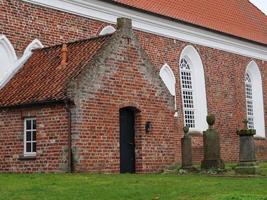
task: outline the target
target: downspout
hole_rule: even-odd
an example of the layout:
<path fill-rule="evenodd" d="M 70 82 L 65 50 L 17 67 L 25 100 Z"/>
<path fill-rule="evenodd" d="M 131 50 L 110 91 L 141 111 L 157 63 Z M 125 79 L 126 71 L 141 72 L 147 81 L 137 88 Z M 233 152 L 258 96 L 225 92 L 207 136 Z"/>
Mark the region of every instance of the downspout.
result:
<path fill-rule="evenodd" d="M 71 126 L 72 128 L 71 124 L 72 122 L 71 118 L 71 114 L 70 105 L 68 101 L 65 101 L 65 107 L 67 112 L 68 122 L 68 172 L 71 173 L 73 172 L 73 168 L 72 153 L 72 141 Z"/>
<path fill-rule="evenodd" d="M 70 103 L 69 99 L 66 99 L 64 100 L 65 104 L 65 108 L 67 113 L 68 121 L 68 172 L 71 173 L 73 172 L 73 168 L 72 153 L 72 140 L 71 127 L 72 129 L 71 122 L 72 124 L 71 117 Z M 61 61 L 59 66 L 62 68 L 64 68 L 68 63 L 68 49 L 67 44 L 63 44 L 61 50 Z"/>

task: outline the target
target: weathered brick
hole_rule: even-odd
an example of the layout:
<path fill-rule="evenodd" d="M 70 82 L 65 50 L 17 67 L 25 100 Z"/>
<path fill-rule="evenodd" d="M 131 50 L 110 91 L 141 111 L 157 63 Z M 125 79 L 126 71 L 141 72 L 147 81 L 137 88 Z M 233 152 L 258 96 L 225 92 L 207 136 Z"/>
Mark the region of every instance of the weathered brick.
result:
<path fill-rule="evenodd" d="M 86 92 L 81 93 L 81 99 L 75 100 L 76 108 L 72 110 L 72 117 L 73 151 L 76 171 L 98 171 L 119 172 L 119 124 L 119 109 L 126 106 L 138 107 L 142 112 L 136 116 L 136 159 L 138 172 L 147 172 L 158 171 L 166 165 L 180 160 L 180 140 L 183 124 L 178 62 L 182 50 L 188 43 L 148 33 L 134 31 L 141 45 L 149 61 L 141 59 L 140 52 L 137 47 L 126 39 L 122 40 L 117 52 L 113 52 L 111 57 L 105 60 L 106 66 L 99 66 L 98 72 L 104 72 L 101 77 L 88 73 L 88 77 L 95 81 L 93 86 L 83 81 L 86 90 L 92 89 L 90 93 Z M 0 110 L 0 170 L 7 172 L 65 171 L 67 163 L 66 153 L 67 137 L 67 113 L 63 106 L 39 107 L 37 108 Z M 227 161 L 238 161 L 238 138 L 236 134 L 236 129 L 242 127 L 242 120 L 246 117 L 245 102 L 244 76 L 246 67 L 252 58 L 198 45 L 194 45 L 201 57 L 204 66 L 208 107 L 208 112 L 216 115 L 216 127 L 221 135 L 222 158 Z M 0 34 L 4 34 L 9 38 L 19 55 L 23 54 L 24 49 L 33 39 L 38 38 L 45 46 L 86 38 L 97 35 L 106 23 L 23 2 L 19 0 L 1 0 L 0 5 Z M 177 80 L 176 89 L 177 106 L 180 114 L 178 119 L 172 118 L 167 102 L 168 97 L 160 96 L 153 86 L 152 79 L 144 78 L 146 62 L 151 62 L 154 67 L 154 71 L 158 73 L 160 68 L 164 63 L 168 63 L 174 72 Z M 38 123 L 38 155 L 36 161 L 21 161 L 17 159 L 23 153 L 23 144 L 22 140 L 23 126 L 22 116 L 36 116 Z M 196 163 L 202 160 L 202 135 L 196 134 L 193 138 L 193 158 Z M 264 104 L 267 105 L 267 80 L 267 62 L 255 59 L 262 73 Z M 258 159 L 267 160 L 267 140 L 256 140 Z M 153 132 L 149 135 L 144 133 L 144 125 L 147 120 L 153 121 Z"/>

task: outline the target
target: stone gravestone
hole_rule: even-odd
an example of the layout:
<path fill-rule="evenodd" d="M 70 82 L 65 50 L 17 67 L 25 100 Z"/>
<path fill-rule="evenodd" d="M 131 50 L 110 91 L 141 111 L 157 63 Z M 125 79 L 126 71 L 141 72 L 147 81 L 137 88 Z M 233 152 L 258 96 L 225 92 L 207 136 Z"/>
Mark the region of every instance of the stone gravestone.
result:
<path fill-rule="evenodd" d="M 220 153 L 220 140 L 218 132 L 212 126 L 214 125 L 215 121 L 215 116 L 213 115 L 208 115 L 206 119 L 209 126 L 209 128 L 205 131 L 203 133 L 203 141 L 204 155 L 204 159 L 201 164 L 201 169 L 224 169 L 224 163 L 221 158 Z"/>
<path fill-rule="evenodd" d="M 192 148 L 191 137 L 188 133 L 189 131 L 189 127 L 184 127 L 183 129 L 184 133 L 184 137 L 181 139 L 182 155 L 182 169 L 189 169 L 189 170 L 193 169 L 192 162 Z"/>
<path fill-rule="evenodd" d="M 254 137 L 252 137 L 256 134 L 256 130 L 254 129 L 248 129 L 247 125 L 248 121 L 246 120 L 243 121 L 244 125 L 244 129 L 236 131 L 239 136 L 240 142 L 239 159 L 239 163 L 235 170 L 237 174 L 257 174 L 259 170 L 258 166 L 256 162 L 256 152 L 255 148 Z"/>

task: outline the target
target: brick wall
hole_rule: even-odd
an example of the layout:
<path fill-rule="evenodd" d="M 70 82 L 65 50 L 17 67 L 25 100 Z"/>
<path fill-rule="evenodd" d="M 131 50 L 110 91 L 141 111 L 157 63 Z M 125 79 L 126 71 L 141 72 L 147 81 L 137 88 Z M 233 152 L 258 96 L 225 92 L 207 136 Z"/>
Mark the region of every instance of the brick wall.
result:
<path fill-rule="evenodd" d="M 121 108 L 128 107 L 134 107 L 139 111 L 136 112 L 135 135 L 136 163 L 136 172 L 155 172 L 176 161 L 180 160 L 180 154 L 179 141 L 182 135 L 177 133 L 177 125 L 174 115 L 174 99 L 167 90 L 154 67 L 145 58 L 144 52 L 141 50 L 138 42 L 130 31 L 126 33 L 118 31 L 113 37 L 109 43 L 102 52 L 98 56 L 97 62 L 90 65 L 77 79 L 73 84 L 69 92 L 75 103 L 72 113 L 73 119 L 73 146 L 75 146 L 74 156 L 76 161 L 75 168 L 76 171 L 119 172 L 120 167 L 120 150 L 119 141 L 120 135 L 119 112 Z M 145 133 L 145 125 L 147 121 L 151 122 L 153 127 L 150 133 Z"/>
<path fill-rule="evenodd" d="M 205 74 L 206 89 L 208 109 L 208 113 L 213 113 L 216 117 L 216 121 L 215 126 L 221 135 L 222 159 L 229 161 L 236 161 L 238 158 L 239 145 L 236 133 L 236 129 L 243 127 L 242 121 L 246 116 L 244 76 L 247 65 L 252 59 L 242 56 L 211 48 L 198 45 L 193 45 L 199 53 L 203 63 Z M 138 37 L 143 47 L 146 51 L 151 61 L 158 70 L 164 63 L 168 63 L 174 72 L 177 79 L 176 89 L 177 93 L 177 103 L 179 113 L 182 113 L 182 102 L 180 90 L 178 65 L 181 52 L 188 43 L 183 42 L 146 33 L 138 32 Z M 198 134 L 194 134 L 193 141 L 194 162 L 201 161 L 201 154 L 202 148 L 198 146 L 202 144 L 202 137 Z M 267 86 L 266 77 L 267 69 L 266 71 L 267 62 L 254 59 L 257 63 L 262 73 L 264 101 L 265 106 L 267 103 L 266 91 Z M 180 114 L 178 123 L 183 125 L 183 119 Z M 267 157 L 266 152 L 265 154 L 265 160 Z M 263 140 L 262 143 L 267 144 Z M 266 108 L 264 113 L 267 113 Z M 181 127 L 178 129 L 182 131 Z"/>
<path fill-rule="evenodd" d="M 267 161 L 267 154 L 266 156 L 267 148 L 267 144 L 266 140 L 262 139 L 257 139 L 255 140 L 256 146 L 257 159 L 261 161 Z"/>
<path fill-rule="evenodd" d="M 31 41 L 37 38 L 46 46 L 87 38 L 97 34 L 101 29 L 105 26 L 104 23 L 88 19 L 74 15 L 58 11 L 24 2 L 20 0 L 2 0 L 0 3 L 0 34 L 5 34 L 11 42 L 18 53 L 18 55 L 22 54 L 24 50 Z"/>
<path fill-rule="evenodd" d="M 216 113 L 216 122 L 215 126 L 219 131 L 221 135 L 222 153 L 222 159 L 229 161 L 234 161 L 238 159 L 238 138 L 235 133 L 236 129 L 242 127 L 241 121 L 246 117 L 245 111 L 244 74 L 247 65 L 252 59 L 250 58 L 198 45 L 194 45 L 201 57 L 204 66 L 208 107 L 208 113 Z M 51 45 L 68 41 L 85 38 L 96 35 L 105 25 L 105 23 L 50 9 L 34 5 L 17 0 L 12 1 L 6 0 L 0 1 L 0 33 L 5 34 L 11 41 L 18 52 L 22 53 L 24 49 L 33 39 L 38 38 L 46 45 Z M 183 119 L 182 118 L 182 106 L 180 90 L 178 64 L 181 51 L 188 43 L 137 31 L 136 32 L 141 44 L 155 68 L 158 72 L 163 63 L 168 63 L 174 71 L 178 84 L 176 85 L 178 109 L 180 114 L 178 120 L 178 125 L 179 135 L 182 134 Z M 267 63 L 259 60 L 254 59 L 257 63 L 262 73 L 263 86 L 264 104 L 267 105 L 267 81 L 265 78 L 267 74 Z M 201 161 L 202 153 L 202 140 L 201 136 L 193 136 L 194 156 L 194 161 Z M 257 140 L 258 147 L 258 158 L 267 160 L 266 140 Z M 180 158 L 180 143 L 178 142 L 175 152 L 175 158 Z M 98 121 L 102 124 L 107 122 L 98 118 L 88 117 L 93 121 Z M 117 107 L 113 117 L 117 119 L 118 111 Z M 103 95 L 103 100 L 107 101 L 108 95 Z M 139 106 L 138 99 L 131 100 Z M 101 146 L 101 151 L 107 151 L 105 146 Z M 96 170 L 100 167 L 94 167 L 89 168 Z M 102 157 L 100 160 L 104 161 L 107 157 Z M 93 145 L 89 140 L 87 145 Z M 109 169 L 115 169 L 113 164 Z M 106 94 L 109 90 L 102 90 Z M 267 109 L 265 109 L 265 116 L 267 116 Z M 95 124 L 96 129 L 101 127 Z M 119 148 L 113 145 L 113 149 Z M 105 109 L 105 113 L 110 111 Z M 156 112 L 160 112 L 159 108 Z M 112 162 L 117 164 L 117 161 Z M 118 123 L 114 121 L 111 123 Z M 114 157 L 115 160 L 119 158 Z"/>
<path fill-rule="evenodd" d="M 66 171 L 68 162 L 67 158 L 68 142 L 68 118 L 64 106 L 53 106 L 51 107 L 45 107 L 22 109 L 16 109 L 0 110 L 0 151 L 1 149 L 0 158 L 0 172 L 21 172 L 25 173 L 34 172 L 59 172 Z M 23 153 L 24 117 L 35 117 L 37 125 L 37 148 L 36 159 L 32 160 L 22 160 Z"/>

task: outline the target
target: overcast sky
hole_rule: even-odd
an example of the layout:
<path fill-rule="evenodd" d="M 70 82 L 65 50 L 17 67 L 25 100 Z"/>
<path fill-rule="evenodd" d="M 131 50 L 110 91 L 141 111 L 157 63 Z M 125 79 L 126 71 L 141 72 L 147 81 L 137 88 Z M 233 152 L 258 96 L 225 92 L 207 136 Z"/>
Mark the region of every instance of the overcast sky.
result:
<path fill-rule="evenodd" d="M 251 2 L 255 5 L 267 15 L 267 0 L 250 0 L 250 2 Z"/>

